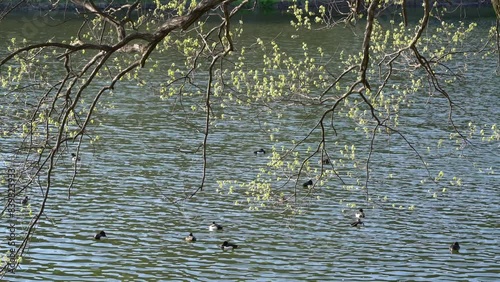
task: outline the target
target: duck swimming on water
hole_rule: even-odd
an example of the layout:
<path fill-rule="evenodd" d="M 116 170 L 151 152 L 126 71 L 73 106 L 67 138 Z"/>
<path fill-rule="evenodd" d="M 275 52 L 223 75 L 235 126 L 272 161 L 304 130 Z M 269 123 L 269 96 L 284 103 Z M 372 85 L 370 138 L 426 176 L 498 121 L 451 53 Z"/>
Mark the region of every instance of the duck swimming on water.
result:
<path fill-rule="evenodd" d="M 231 243 L 227 242 L 229 241 L 224 241 L 222 245 L 220 245 L 220 248 L 223 250 L 229 250 L 238 248 L 238 245 Z"/>
<path fill-rule="evenodd" d="M 313 185 L 314 184 L 312 180 L 310 180 L 306 182 L 303 184 L 304 189 L 305 188 L 306 188 Z"/>
<path fill-rule="evenodd" d="M 102 238 L 100 237 L 107 237 L 105 232 L 103 231 L 101 231 L 94 236 L 94 239 L 99 240 Z"/>
<path fill-rule="evenodd" d="M 328 156 L 324 156 L 321 160 L 321 164 L 326 165 L 327 165 L 331 164 L 330 159 L 329 160 Z"/>
<path fill-rule="evenodd" d="M 455 242 L 451 245 L 450 245 L 449 249 L 451 253 L 458 253 L 460 249 L 459 243 L 457 242 Z"/>
<path fill-rule="evenodd" d="M 265 150 L 261 148 L 262 149 L 260 149 L 256 151 L 254 151 L 254 154 L 257 155 L 261 154 L 265 154 L 267 152 Z"/>
<path fill-rule="evenodd" d="M 81 158 L 74 153 L 72 153 L 71 156 L 72 156 L 72 160 L 73 162 L 80 161 L 81 161 Z"/>
<path fill-rule="evenodd" d="M 194 236 L 191 232 L 186 238 L 185 236 L 185 241 L 190 242 L 194 242 L 196 241 L 196 237 L 194 237 Z"/>
<path fill-rule="evenodd" d="M 358 212 L 355 214 L 356 218 L 365 218 L 365 216 L 364 212 L 362 208 L 360 208 Z"/>
<path fill-rule="evenodd" d="M 216 224 L 214 221 L 209 227 L 209 231 L 211 231 L 222 230 L 223 229 L 222 225 Z"/>

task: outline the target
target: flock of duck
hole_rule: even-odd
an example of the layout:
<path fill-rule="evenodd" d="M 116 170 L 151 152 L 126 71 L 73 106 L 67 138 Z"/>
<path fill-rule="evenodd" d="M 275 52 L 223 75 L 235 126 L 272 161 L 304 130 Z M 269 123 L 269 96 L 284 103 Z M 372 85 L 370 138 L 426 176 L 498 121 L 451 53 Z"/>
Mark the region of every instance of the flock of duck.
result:
<path fill-rule="evenodd" d="M 238 245 L 231 243 L 227 241 L 224 241 L 219 247 L 223 250 L 229 250 L 238 248 Z M 223 230 L 223 229 L 222 225 L 212 222 L 212 224 L 208 227 L 209 231 L 214 231 Z M 195 236 L 191 233 L 186 237 L 185 236 L 185 241 L 190 242 L 194 242 L 197 240 Z"/>
<path fill-rule="evenodd" d="M 350 224 L 354 227 L 360 227 L 362 224 L 364 227 L 364 223 L 360 220 L 363 218 L 365 218 L 365 214 L 362 208 L 355 213 L 356 221 Z M 458 242 L 454 242 L 454 243 L 450 245 L 449 249 L 452 254 L 454 254 L 459 253 L 460 247 L 459 243 Z"/>
<path fill-rule="evenodd" d="M 359 209 L 357 213 L 355 215 L 357 219 L 358 220 L 354 222 L 350 225 L 354 227 L 359 227 L 364 224 L 361 220 L 361 218 L 365 218 L 365 215 L 363 209 Z M 224 250 L 230 250 L 238 248 L 238 245 L 228 242 L 230 241 L 225 241 L 218 247 Z M 223 226 L 214 222 L 212 222 L 212 223 L 208 228 L 209 231 L 218 231 L 223 230 Z M 195 236 L 190 231 L 189 235 L 184 238 L 186 242 L 196 242 L 197 240 Z M 94 237 L 95 240 L 99 240 L 104 237 L 107 237 L 105 231 L 99 231 Z"/>
<path fill-rule="evenodd" d="M 355 214 L 356 221 L 351 224 L 352 227 L 361 227 L 366 225 L 362 221 L 365 217 L 365 213 L 361 207 Z M 224 250 L 230 250 L 238 248 L 238 245 L 225 241 L 218 247 Z M 223 230 L 223 226 L 212 221 L 212 224 L 208 227 L 209 231 L 216 231 Z M 455 242 L 450 245 L 449 249 L 451 253 L 458 253 L 460 249 L 459 242 Z M 191 231 L 188 236 L 184 237 L 186 242 L 196 242 L 196 238 Z M 93 239 L 99 240 L 103 237 L 107 237 L 105 231 L 101 231 L 95 235 Z M 303 183 L 303 187 L 307 188 L 308 187 L 314 184 L 312 180 L 308 180 L 307 182 Z M 260 150 L 254 151 L 254 154 L 257 155 L 265 154 L 267 152 L 263 149 L 258 149 Z M 329 159 L 327 158 L 322 160 L 322 164 L 329 164 Z M 27 196 L 22 204 L 28 201 Z M 74 154 L 71 155 L 75 159 L 77 156 Z"/>
<path fill-rule="evenodd" d="M 362 208 L 361 208 L 355 213 L 356 221 L 350 224 L 354 227 L 360 227 L 365 225 L 360 219 L 365 218 L 365 214 Z M 224 241 L 219 247 L 220 249 L 225 250 L 230 250 L 238 248 L 238 245 L 235 244 L 228 241 Z M 208 231 L 218 231 L 223 230 L 223 226 L 214 222 L 208 227 Z M 460 246 L 458 242 L 454 242 L 454 243 L 450 245 L 449 249 L 452 254 L 458 253 L 460 249 Z M 191 231 L 189 235 L 184 238 L 186 242 L 196 242 L 197 240 Z M 107 237 L 105 231 L 99 231 L 94 237 L 95 240 L 99 240 L 104 237 Z"/>
<path fill-rule="evenodd" d="M 227 241 L 224 241 L 219 247 L 223 250 L 229 250 L 238 248 L 238 245 L 231 243 Z M 208 227 L 209 231 L 214 231 L 223 230 L 223 229 L 222 225 L 212 222 L 212 224 Z M 104 237 L 107 237 L 105 231 L 99 231 L 94 237 L 95 240 L 99 240 Z M 185 241 L 190 242 L 196 242 L 197 240 L 191 231 L 188 236 L 185 237 Z"/>

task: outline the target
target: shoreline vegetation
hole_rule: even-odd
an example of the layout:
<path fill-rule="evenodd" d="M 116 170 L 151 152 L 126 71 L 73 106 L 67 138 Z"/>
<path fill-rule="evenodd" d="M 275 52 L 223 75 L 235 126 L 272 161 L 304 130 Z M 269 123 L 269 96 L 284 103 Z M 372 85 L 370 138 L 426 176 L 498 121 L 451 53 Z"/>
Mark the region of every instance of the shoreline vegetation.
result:
<path fill-rule="evenodd" d="M 322 5 L 327 6 L 335 6 L 335 9 L 341 12 L 347 12 L 349 9 L 347 0 L 313 0 L 309 1 L 301 0 L 256 0 L 257 2 L 254 7 L 254 3 L 249 3 L 249 8 L 253 7 L 257 10 L 263 11 L 285 11 L 292 5 L 297 3 L 299 7 L 303 6 L 307 2 L 312 9 L 318 9 L 318 7 Z M 43 11 L 56 10 L 56 11 L 79 8 L 78 6 L 70 2 L 69 1 L 63 4 L 60 3 L 55 6 L 45 0 L 36 0 L 27 2 L 19 4 L 16 8 L 17 11 Z M 440 6 L 473 8 L 471 7 L 483 8 L 492 7 L 491 0 L 452 0 L 439 3 Z M 118 7 L 125 4 L 130 4 L 135 1 L 130 0 L 120 0 L 116 1 L 112 1 L 113 5 L 109 6 L 109 1 L 94 1 L 97 7 L 103 9 L 109 7 Z M 406 0 L 406 7 L 411 8 L 421 7 L 422 3 L 422 0 Z M 4 2 L 0 4 L 0 15 L 2 14 L 2 10 L 5 11 L 11 9 L 18 4 L 14 3 Z M 153 9 L 156 7 L 155 0 L 148 0 L 141 3 L 143 9 Z M 238 5 L 241 1 L 236 1 L 233 5 Z M 163 1 L 161 2 L 165 3 L 168 1 Z"/>

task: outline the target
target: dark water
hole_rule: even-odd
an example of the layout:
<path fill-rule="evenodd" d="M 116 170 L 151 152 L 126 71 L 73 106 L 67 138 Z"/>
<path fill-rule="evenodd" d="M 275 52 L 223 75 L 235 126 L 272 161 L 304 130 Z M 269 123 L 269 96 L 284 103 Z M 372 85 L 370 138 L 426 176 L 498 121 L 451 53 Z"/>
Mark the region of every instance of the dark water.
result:
<path fill-rule="evenodd" d="M 261 147 L 270 150 L 269 129 L 280 123 L 282 130 L 275 134 L 282 144 L 304 137 L 307 128 L 316 123 L 318 108 L 296 111 L 289 109 L 281 121 L 254 109 L 234 109 L 233 118 L 216 122 L 209 140 L 209 171 L 205 189 L 190 201 L 176 201 L 199 186 L 202 166 L 199 154 L 189 153 L 202 141 L 203 117 L 189 114 L 161 99 L 155 93 L 124 83 L 106 101 L 113 101 L 113 106 L 95 118 L 103 125 L 93 128 L 102 140 L 83 149 L 77 182 L 69 200 L 66 186 L 53 187 L 46 214 L 39 225 L 16 276 L 6 276 L 6 281 L 329 281 L 497 281 L 500 273 L 498 240 L 499 236 L 499 143 L 472 138 L 472 144 L 459 149 L 449 137 L 449 128 L 446 124 L 446 104 L 441 100 L 416 99 L 415 107 L 401 119 L 408 127 L 408 138 L 429 164 L 429 174 L 435 176 L 442 170 L 446 177 L 457 176 L 462 178 L 462 186 L 422 182 L 428 175 L 417 157 L 396 137 L 377 140 L 373 163 L 377 168 L 371 175 L 369 191 L 372 202 L 365 202 L 365 193 L 332 180 L 319 185 L 311 197 L 303 203 L 301 213 L 292 217 L 282 214 L 279 206 L 250 211 L 245 204 L 234 205 L 235 201 L 246 203 L 245 191 L 237 186 L 229 196 L 226 187 L 219 193 L 217 181 L 230 180 L 251 181 L 270 156 L 254 156 L 253 151 Z M 452 88 L 455 98 L 466 101 L 463 106 L 468 118 L 485 123 L 498 123 L 498 87 L 500 79 L 494 72 L 496 62 L 471 60 L 466 82 Z M 313 32 L 300 37 L 311 46 L 324 46 L 328 53 L 334 55 L 361 41 L 361 33 L 342 28 L 325 33 Z M 290 36 L 296 33 L 284 22 L 253 22 L 247 29 L 246 40 L 277 38 L 283 48 L 292 50 L 297 43 Z M 364 228 L 352 228 L 353 214 L 361 205 L 367 214 Z M 61 163 L 60 178 L 71 177 L 72 162 L 70 156 Z M 218 247 L 226 239 L 241 245 L 238 250 L 222 252 Z M 341 132 L 338 137 L 349 144 L 359 139 L 357 133 Z M 31 189 L 32 209 L 37 210 L 41 201 L 39 190 Z M 208 232 L 208 226 L 213 220 L 225 226 L 222 232 Z M 459 254 L 449 254 L 448 245 L 458 240 L 462 247 Z M 105 240 L 95 241 L 91 237 L 101 228 L 109 235 Z M 19 33 L 11 26 L 2 28 L 2 37 Z M 199 240 L 195 243 L 186 243 L 183 239 L 191 231 Z M 358 144 L 362 155 L 366 145 Z M 444 111 L 435 111 L 433 107 L 442 107 Z M 478 39 L 485 33 L 477 32 Z M 458 123 L 466 124 L 466 118 Z M 19 215 L 27 215 L 24 209 Z"/>

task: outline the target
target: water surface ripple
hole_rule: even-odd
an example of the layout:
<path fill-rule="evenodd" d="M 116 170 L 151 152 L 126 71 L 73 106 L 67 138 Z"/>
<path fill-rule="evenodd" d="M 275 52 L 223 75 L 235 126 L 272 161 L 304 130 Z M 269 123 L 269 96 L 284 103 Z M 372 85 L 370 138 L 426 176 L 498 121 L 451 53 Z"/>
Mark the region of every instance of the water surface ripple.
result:
<path fill-rule="evenodd" d="M 498 143 L 486 144 L 477 141 L 461 150 L 442 149 L 426 156 L 425 147 L 448 135 L 429 112 L 428 104 L 419 105 L 401 121 L 420 128 L 421 136 L 408 136 L 422 151 L 423 157 L 431 161 L 430 170 L 435 173 L 441 170 L 464 176 L 464 185 L 451 187 L 445 192 L 432 183 L 419 183 L 427 175 L 416 157 L 408 157 L 408 148 L 399 143 L 377 151 L 373 164 L 384 170 L 373 173 L 370 192 L 374 197 L 388 195 L 391 202 L 402 204 L 403 209 L 368 204 L 364 200 L 365 192 L 344 190 L 339 182 L 330 182 L 314 191 L 321 198 L 307 202 L 302 214 L 292 217 L 281 217 L 279 208 L 248 212 L 245 206 L 233 205 L 235 200 L 245 201 L 245 197 L 237 187 L 233 195 L 218 194 L 216 181 L 229 179 L 250 180 L 254 178 L 259 167 L 267 162 L 267 157 L 254 156 L 253 151 L 262 148 L 269 150 L 267 127 L 251 113 L 241 119 L 221 122 L 210 137 L 207 187 L 190 201 L 175 201 L 195 190 L 200 180 L 201 158 L 188 152 L 198 146 L 202 136 L 203 123 L 197 119 L 187 123 L 154 95 L 141 92 L 132 86 L 117 88 L 114 93 L 115 107 L 102 115 L 103 123 L 96 131 L 103 139 L 94 147 L 83 150 L 77 181 L 69 199 L 66 187 L 54 187 L 46 215 L 39 225 L 19 271 L 14 275 L 7 276 L 6 281 L 359 281 L 496 281 L 500 278 L 499 254 L 500 222 L 498 173 L 486 170 L 500 168 Z M 486 121 L 498 120 L 498 78 L 488 66 L 470 65 L 477 72 L 457 94 L 469 97 L 477 85 L 481 85 L 483 99 L 475 99 L 466 105 L 471 114 L 479 110 Z M 284 122 L 283 140 L 302 135 L 304 128 L 315 122 L 292 112 Z M 342 201 L 365 203 L 365 228 L 350 227 L 356 209 L 347 207 Z M 68 180 L 71 176 L 72 165 L 69 155 L 62 165 L 60 177 Z M 222 251 L 218 247 L 226 239 L 241 246 L 235 251 Z M 274 36 L 289 23 L 274 23 L 264 29 Z M 223 232 L 209 232 L 207 226 L 213 221 L 224 224 Z M 34 211 L 40 206 L 40 191 L 34 189 L 31 194 Z M 448 245 L 458 240 L 462 247 L 459 254 L 449 254 Z M 104 229 L 109 237 L 99 241 L 93 240 L 93 234 Z M 192 231 L 199 241 L 188 244 L 182 239 Z M 339 49 L 348 48 L 336 40 L 332 45 Z M 319 44 L 318 39 L 310 38 L 311 45 Z M 390 173 L 394 173 L 394 179 L 385 178 Z M 341 133 L 341 138 L 349 138 L 349 134 Z M 415 211 L 406 209 L 414 203 Z M 342 38 L 344 31 L 335 38 Z"/>

